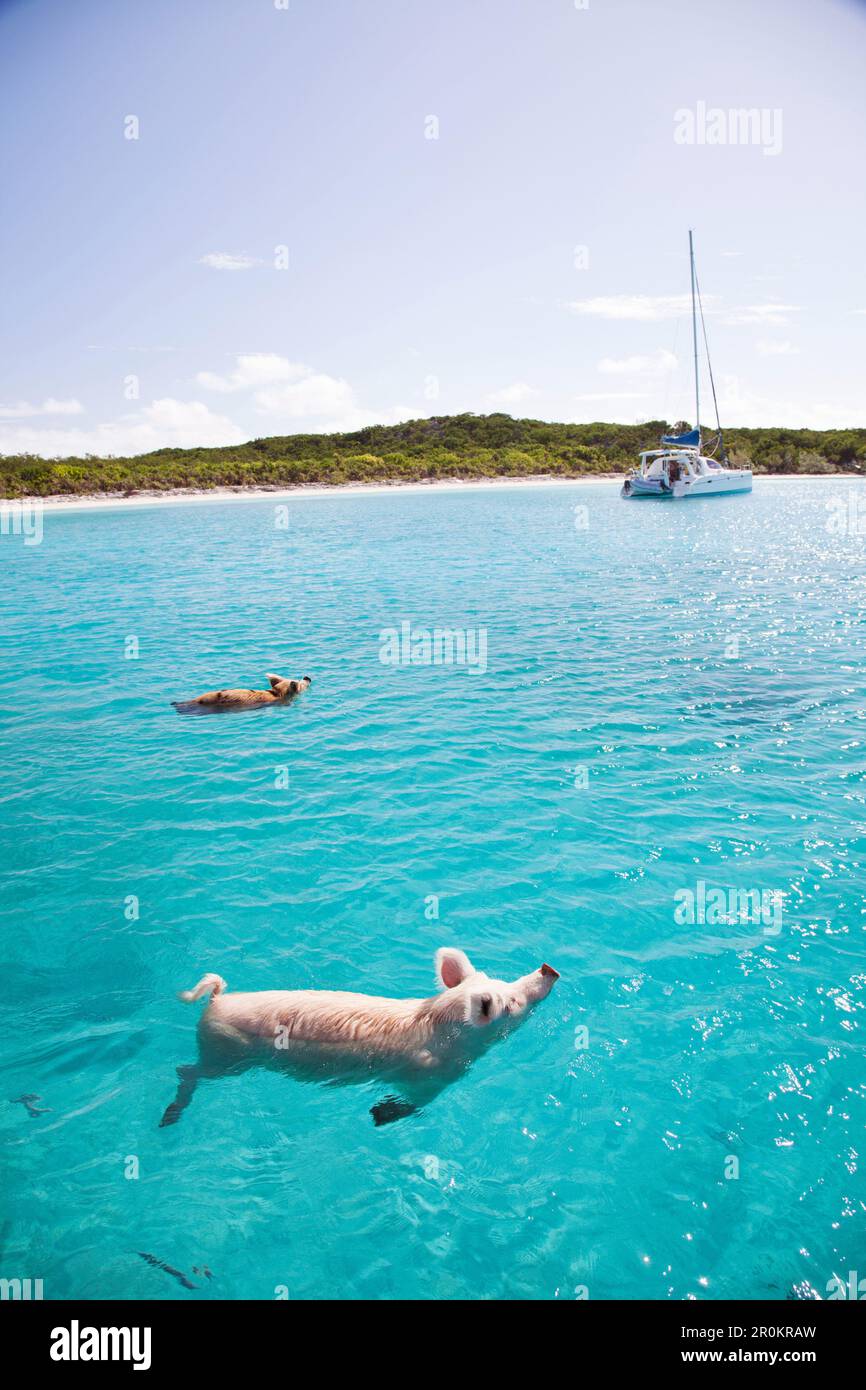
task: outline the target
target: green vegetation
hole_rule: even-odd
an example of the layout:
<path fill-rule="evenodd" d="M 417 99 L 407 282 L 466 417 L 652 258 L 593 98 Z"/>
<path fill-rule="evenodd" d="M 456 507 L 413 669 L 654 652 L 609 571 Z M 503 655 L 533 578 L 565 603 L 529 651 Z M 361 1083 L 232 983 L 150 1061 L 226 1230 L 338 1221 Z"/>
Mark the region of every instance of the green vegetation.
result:
<path fill-rule="evenodd" d="M 507 414 L 464 415 L 416 420 L 393 426 L 373 426 L 348 434 L 271 437 L 236 446 L 204 449 L 163 449 L 133 458 L 68 458 L 50 461 L 32 455 L 0 456 L 0 495 L 8 497 L 103 493 L 128 494 L 147 489 L 238 487 L 282 488 L 290 485 L 476 478 L 499 476 L 524 477 L 542 475 L 568 477 L 623 472 L 634 465 L 640 450 L 657 446 L 660 434 L 670 427 L 660 420 L 632 426 L 600 423 L 573 425 L 514 419 Z M 866 472 L 866 428 L 822 431 L 774 428 L 732 430 L 725 435 L 731 462 L 751 465 L 757 473 Z"/>

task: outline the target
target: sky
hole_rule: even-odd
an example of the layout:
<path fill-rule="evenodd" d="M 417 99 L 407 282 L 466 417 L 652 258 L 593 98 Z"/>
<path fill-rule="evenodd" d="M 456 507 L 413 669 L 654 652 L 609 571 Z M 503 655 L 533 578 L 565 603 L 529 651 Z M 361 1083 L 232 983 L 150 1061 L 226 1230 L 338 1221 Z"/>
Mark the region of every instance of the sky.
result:
<path fill-rule="evenodd" d="M 129 454 L 160 447 L 225 445 L 274 434 L 352 430 L 366 424 L 469 411 L 573 422 L 694 419 L 689 307 L 688 229 L 692 227 L 723 425 L 830 427 L 866 426 L 866 81 L 866 3 L 856 0 L 306 0 L 0 0 L 0 453 Z M 704 365 L 702 422 L 713 423 Z"/>

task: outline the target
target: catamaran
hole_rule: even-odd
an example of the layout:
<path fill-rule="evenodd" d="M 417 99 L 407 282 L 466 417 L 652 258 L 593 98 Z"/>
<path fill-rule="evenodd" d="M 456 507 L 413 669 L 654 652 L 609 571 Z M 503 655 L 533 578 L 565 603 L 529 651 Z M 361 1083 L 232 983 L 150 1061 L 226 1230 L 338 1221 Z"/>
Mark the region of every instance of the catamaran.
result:
<path fill-rule="evenodd" d="M 725 451 L 694 257 L 693 234 L 690 229 L 689 240 L 695 391 L 695 429 L 678 434 L 666 434 L 661 437 L 662 448 L 641 452 L 639 466 L 628 475 L 621 490 L 622 498 L 656 497 L 679 499 L 752 491 L 752 473 L 750 469 L 731 467 Z M 698 356 L 697 311 L 699 307 L 701 324 L 716 416 L 717 433 L 704 449 L 700 418 L 700 392 Z"/>

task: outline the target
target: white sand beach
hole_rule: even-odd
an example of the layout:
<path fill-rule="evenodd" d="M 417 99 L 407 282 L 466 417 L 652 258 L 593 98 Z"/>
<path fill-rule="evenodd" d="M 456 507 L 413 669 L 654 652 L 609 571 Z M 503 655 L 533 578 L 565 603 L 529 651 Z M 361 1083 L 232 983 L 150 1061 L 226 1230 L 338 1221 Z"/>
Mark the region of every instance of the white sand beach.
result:
<path fill-rule="evenodd" d="M 574 478 L 564 478 L 544 475 L 525 478 L 495 477 L 466 480 L 396 481 L 369 484 L 357 483 L 325 485 L 303 484 L 292 487 L 266 489 L 251 487 L 200 489 L 141 490 L 132 494 L 108 494 L 60 495 L 8 499 L 6 505 L 31 506 L 40 502 L 46 510 L 86 510 L 184 503 L 246 501 L 316 498 L 337 495 L 377 495 L 392 492 L 458 491 L 511 488 L 516 489 L 541 486 L 569 487 L 620 481 L 624 474 L 603 474 Z"/>
<path fill-rule="evenodd" d="M 40 502 L 44 510 L 98 510 L 183 503 L 216 503 L 290 499 L 294 501 L 331 496 L 378 495 L 391 492 L 464 491 L 491 489 L 522 489 L 536 487 L 560 487 L 591 486 L 622 481 L 625 475 L 610 473 L 568 478 L 544 475 L 523 478 L 495 477 L 467 480 L 393 481 L 382 483 L 356 483 L 325 485 L 304 484 L 275 489 L 248 487 L 204 489 L 192 488 L 142 490 L 131 494 L 76 494 L 0 499 L 0 506 L 32 507 Z M 793 480 L 825 480 L 833 478 L 857 481 L 858 474 L 811 474 L 757 474 L 756 481 L 778 483 Z"/>

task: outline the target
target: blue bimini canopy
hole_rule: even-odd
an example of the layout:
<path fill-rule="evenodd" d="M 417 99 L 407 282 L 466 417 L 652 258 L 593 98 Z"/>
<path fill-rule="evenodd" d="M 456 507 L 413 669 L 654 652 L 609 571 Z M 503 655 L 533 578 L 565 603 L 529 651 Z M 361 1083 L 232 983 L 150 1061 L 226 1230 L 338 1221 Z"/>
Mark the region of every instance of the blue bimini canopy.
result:
<path fill-rule="evenodd" d="M 698 428 L 691 431 L 678 435 L 663 435 L 661 441 L 664 446 L 700 447 L 700 432 Z"/>

